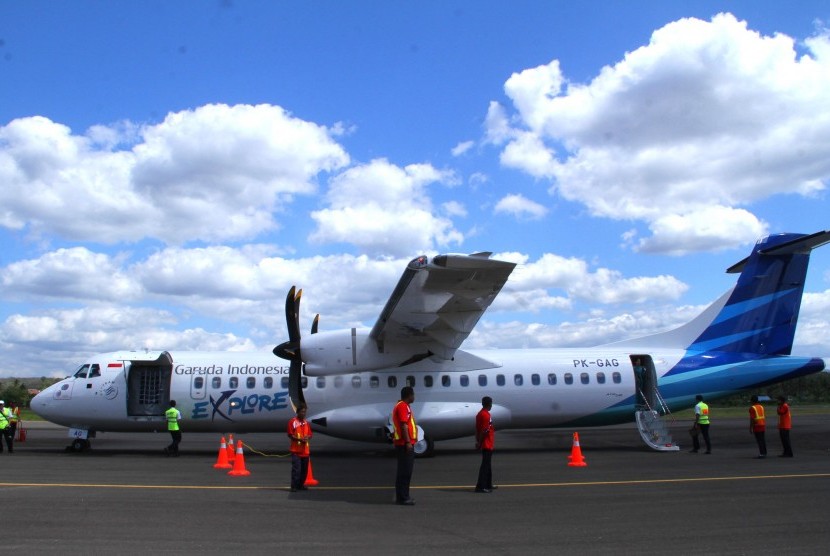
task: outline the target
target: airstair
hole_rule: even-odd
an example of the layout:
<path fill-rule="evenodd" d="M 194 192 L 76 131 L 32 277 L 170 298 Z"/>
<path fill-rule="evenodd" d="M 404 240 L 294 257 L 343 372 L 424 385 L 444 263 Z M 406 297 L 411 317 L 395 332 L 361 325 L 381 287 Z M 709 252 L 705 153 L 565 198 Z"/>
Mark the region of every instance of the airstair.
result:
<path fill-rule="evenodd" d="M 641 393 L 640 399 L 645 402 L 638 407 L 635 414 L 637 426 L 643 441 L 651 448 L 657 451 L 678 451 L 679 447 L 672 439 L 666 419 L 673 421 L 670 411 L 655 387 L 652 396 L 646 396 Z M 648 402 L 649 399 L 656 401 L 657 408 L 653 408 Z"/>

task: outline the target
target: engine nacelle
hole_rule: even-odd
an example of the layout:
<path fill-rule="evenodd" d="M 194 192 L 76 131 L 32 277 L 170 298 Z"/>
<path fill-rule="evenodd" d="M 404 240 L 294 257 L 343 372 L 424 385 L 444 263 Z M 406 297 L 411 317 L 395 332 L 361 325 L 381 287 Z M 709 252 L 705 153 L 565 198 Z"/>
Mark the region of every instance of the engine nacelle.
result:
<path fill-rule="evenodd" d="M 376 341 L 370 337 L 370 329 L 353 329 L 324 332 L 304 336 L 301 341 L 301 357 L 305 365 L 305 374 L 309 376 L 323 376 L 367 371 L 397 367 L 410 360 L 413 356 L 411 345 L 397 347 L 393 344 L 387 344 L 382 354 Z"/>

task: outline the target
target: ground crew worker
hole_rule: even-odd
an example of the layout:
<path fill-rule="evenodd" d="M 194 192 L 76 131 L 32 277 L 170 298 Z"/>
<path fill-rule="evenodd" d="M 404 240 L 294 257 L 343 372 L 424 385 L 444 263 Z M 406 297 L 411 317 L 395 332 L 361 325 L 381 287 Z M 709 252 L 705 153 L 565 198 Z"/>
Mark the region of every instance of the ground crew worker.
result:
<path fill-rule="evenodd" d="M 395 504 L 413 506 L 415 501 L 410 497 L 410 485 L 414 464 L 414 446 L 417 441 L 417 429 L 411 409 L 411 405 L 415 400 L 414 389 L 410 386 L 406 386 L 401 389 L 401 398 L 394 407 L 392 414 L 392 421 L 394 429 L 393 443 L 395 447 L 397 458 L 397 468 L 395 488 Z"/>
<path fill-rule="evenodd" d="M 307 490 L 305 483 L 307 478 L 309 466 L 310 450 L 309 442 L 312 436 L 312 431 L 309 424 L 306 420 L 307 408 L 306 403 L 300 403 L 296 409 L 296 416 L 289 421 L 287 429 L 287 433 L 290 440 L 290 449 L 292 461 L 290 491 L 295 492 L 299 490 Z"/>
<path fill-rule="evenodd" d="M 16 402 L 10 402 L 10 409 L 9 407 L 10 415 L 10 422 L 11 434 L 12 438 L 17 439 L 16 435 L 18 427 L 19 417 L 19 408 Z"/>
<path fill-rule="evenodd" d="M 698 402 L 695 406 L 695 420 L 693 426 L 694 434 L 692 435 L 693 445 L 692 453 L 697 453 L 700 448 L 698 432 L 703 436 L 706 447 L 705 454 L 711 454 L 711 446 L 709 434 L 710 419 L 709 416 L 709 406 L 703 400 L 703 395 L 696 395 L 696 401 Z"/>
<path fill-rule="evenodd" d="M 789 406 L 787 403 L 787 398 L 783 395 L 778 397 L 778 405 L 777 409 L 779 434 L 783 449 L 783 453 L 779 455 L 782 457 L 793 457 L 793 453 L 790 441 L 790 431 L 792 427 L 791 414 Z"/>
<path fill-rule="evenodd" d="M 766 458 L 767 452 L 765 434 L 765 415 L 763 406 L 760 404 L 757 396 L 753 395 L 751 398 L 751 406 L 749 410 L 749 423 L 750 431 L 755 437 L 759 450 L 758 459 Z"/>
<path fill-rule="evenodd" d="M 492 481 L 492 471 L 491 464 L 494 447 L 494 440 L 495 432 L 490 411 L 492 407 L 492 398 L 488 396 L 482 397 L 482 408 L 478 413 L 476 417 L 476 448 L 481 450 L 482 456 L 475 492 L 482 493 L 491 493 L 494 488 Z"/>
<path fill-rule="evenodd" d="M 167 456 L 178 457 L 179 455 L 179 451 L 178 447 L 182 437 L 179 425 L 179 421 L 181 418 L 181 413 L 176 407 L 176 400 L 169 400 L 170 408 L 165 411 L 165 416 L 167 423 L 168 430 L 171 434 L 172 442 L 164 451 Z"/>
<path fill-rule="evenodd" d="M 11 429 L 11 413 L 9 409 L 5 407 L 4 401 L 0 399 L 0 433 L 4 437 L 9 453 L 13 453 L 13 442 L 14 438 Z M 0 442 L 0 453 L 3 452 L 2 442 Z"/>

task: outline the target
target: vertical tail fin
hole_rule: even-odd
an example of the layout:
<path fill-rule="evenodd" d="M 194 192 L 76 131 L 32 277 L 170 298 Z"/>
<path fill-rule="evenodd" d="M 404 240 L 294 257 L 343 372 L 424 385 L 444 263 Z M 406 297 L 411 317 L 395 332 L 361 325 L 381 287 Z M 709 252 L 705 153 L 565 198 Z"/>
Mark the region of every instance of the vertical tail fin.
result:
<path fill-rule="evenodd" d="M 725 303 L 706 328 L 687 348 L 691 351 L 714 351 L 771 355 L 790 355 L 811 251 L 815 248 L 830 242 L 830 231 L 823 231 L 811 235 L 797 234 L 780 234 L 768 236 L 757 243 L 749 257 L 729 268 L 728 273 L 741 273 L 737 283 Z"/>

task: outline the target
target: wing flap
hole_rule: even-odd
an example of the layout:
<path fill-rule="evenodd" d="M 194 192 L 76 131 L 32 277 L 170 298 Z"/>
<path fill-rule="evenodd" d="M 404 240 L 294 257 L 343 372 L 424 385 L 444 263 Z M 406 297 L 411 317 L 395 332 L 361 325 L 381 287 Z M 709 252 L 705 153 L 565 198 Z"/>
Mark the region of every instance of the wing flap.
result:
<path fill-rule="evenodd" d="M 489 252 L 470 255 L 440 255 L 430 260 L 424 256 L 411 260 L 370 334 L 382 352 L 394 343 L 398 349 L 407 345 L 413 352 L 429 354 L 444 359 L 451 359 L 458 348 L 472 331 L 480 318 L 502 289 L 516 263 L 489 259 Z"/>

